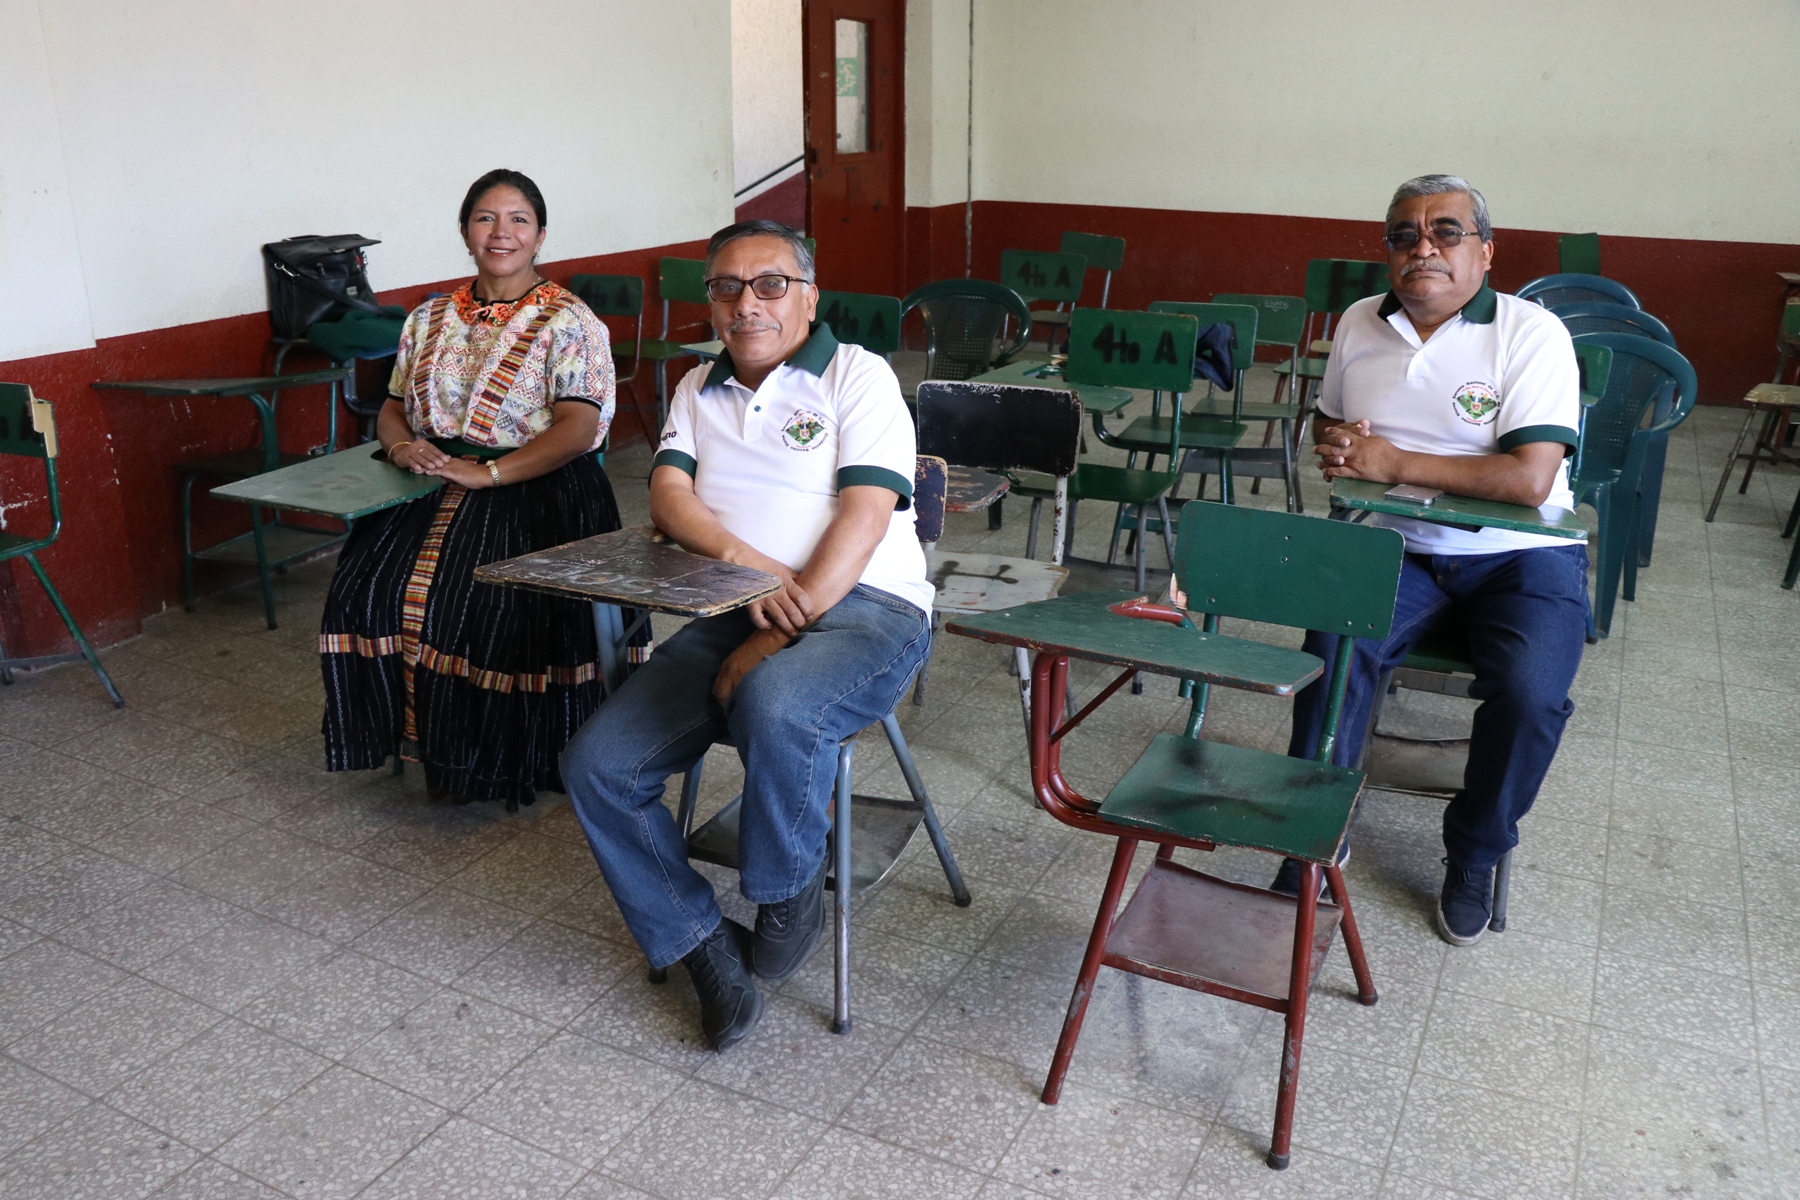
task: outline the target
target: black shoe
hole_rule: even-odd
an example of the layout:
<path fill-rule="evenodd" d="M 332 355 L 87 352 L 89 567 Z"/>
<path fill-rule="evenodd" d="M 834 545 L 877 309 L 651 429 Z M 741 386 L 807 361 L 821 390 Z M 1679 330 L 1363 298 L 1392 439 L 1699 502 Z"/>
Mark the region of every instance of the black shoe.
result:
<path fill-rule="evenodd" d="M 1285 857 L 1273 881 L 1268 890 L 1290 896 L 1298 897 L 1303 861 Z M 1350 855 L 1350 845 L 1346 839 L 1340 848 L 1336 864 L 1341 867 L 1346 864 Z M 1326 883 L 1321 871 L 1320 894 L 1324 894 Z"/>
<path fill-rule="evenodd" d="M 748 1035 L 758 1022 L 762 1009 L 762 1001 L 754 980 L 746 966 L 749 931 L 729 918 L 723 918 L 713 932 L 681 960 L 692 980 L 701 1005 L 702 1028 L 708 1042 L 715 1051 L 727 1050 Z"/>
<path fill-rule="evenodd" d="M 826 863 L 822 861 L 813 879 L 796 895 L 785 900 L 759 906 L 750 961 L 756 975 L 769 981 L 781 981 L 793 976 L 815 948 L 822 932 L 824 912 L 823 895 L 827 872 Z"/>
<path fill-rule="evenodd" d="M 1437 923 L 1440 934 L 1453 945 L 1464 947 L 1473 945 L 1481 939 L 1491 919 L 1493 868 L 1469 870 L 1455 865 L 1445 858 L 1446 873 L 1437 913 Z"/>

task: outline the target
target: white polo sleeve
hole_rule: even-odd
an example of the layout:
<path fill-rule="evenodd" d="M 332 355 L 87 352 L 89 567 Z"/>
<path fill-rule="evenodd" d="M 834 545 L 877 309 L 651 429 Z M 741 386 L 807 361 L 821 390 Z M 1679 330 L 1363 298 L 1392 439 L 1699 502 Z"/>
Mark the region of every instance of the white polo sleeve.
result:
<path fill-rule="evenodd" d="M 1562 322 L 1546 311 L 1540 317 L 1533 312 L 1511 340 L 1501 387 L 1502 402 L 1495 429 L 1500 453 L 1534 442 L 1557 442 L 1565 446 L 1565 456 L 1573 454 L 1578 443 L 1580 405 L 1578 364 L 1570 335 Z"/>
<path fill-rule="evenodd" d="M 911 507 L 917 441 L 912 420 L 903 400 L 898 379 L 890 366 L 881 357 L 864 352 L 855 356 L 854 370 L 837 395 L 838 449 L 836 488 L 871 485 L 889 488 L 899 495 L 898 512 Z"/>
<path fill-rule="evenodd" d="M 652 471 L 661 466 L 673 466 L 695 478 L 697 474 L 697 443 L 695 435 L 694 414 L 699 395 L 712 364 L 703 362 L 683 376 L 670 401 L 668 415 L 659 437 L 657 450 L 652 462 Z"/>

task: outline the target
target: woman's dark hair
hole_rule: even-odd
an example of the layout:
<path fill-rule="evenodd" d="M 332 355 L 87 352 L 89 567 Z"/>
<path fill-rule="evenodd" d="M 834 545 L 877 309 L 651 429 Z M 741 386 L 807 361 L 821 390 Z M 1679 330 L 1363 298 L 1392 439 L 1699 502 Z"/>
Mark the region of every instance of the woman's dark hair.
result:
<path fill-rule="evenodd" d="M 515 188 L 524 196 L 535 212 L 540 228 L 547 227 L 547 209 L 542 193 L 534 181 L 520 171 L 500 167 L 483 174 L 470 187 L 462 203 L 459 213 L 459 228 L 466 229 L 475 204 L 487 192 L 495 187 L 504 186 Z"/>

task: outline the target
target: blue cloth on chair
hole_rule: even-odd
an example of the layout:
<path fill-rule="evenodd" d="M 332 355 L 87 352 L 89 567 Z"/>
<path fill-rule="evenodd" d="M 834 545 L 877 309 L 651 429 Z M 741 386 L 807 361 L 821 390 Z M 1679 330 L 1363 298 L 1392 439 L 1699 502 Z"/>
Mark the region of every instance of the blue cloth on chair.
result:
<path fill-rule="evenodd" d="M 1196 378 L 1208 380 L 1221 391 L 1230 392 L 1234 388 L 1235 372 L 1233 363 L 1236 346 L 1235 329 L 1229 322 L 1221 322 L 1201 327 L 1198 331 L 1194 364 Z"/>

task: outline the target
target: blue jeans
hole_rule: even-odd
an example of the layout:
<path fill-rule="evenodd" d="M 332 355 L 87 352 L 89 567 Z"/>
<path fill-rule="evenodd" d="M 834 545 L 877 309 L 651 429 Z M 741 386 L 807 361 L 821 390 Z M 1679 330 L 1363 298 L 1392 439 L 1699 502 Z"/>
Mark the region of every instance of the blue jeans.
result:
<path fill-rule="evenodd" d="M 1467 638 L 1476 679 L 1469 692 L 1482 703 L 1475 712 L 1463 789 L 1445 809 L 1442 836 L 1449 861 L 1467 870 L 1488 870 L 1517 843 L 1517 822 L 1532 807 L 1574 706 L 1568 695 L 1584 647 L 1587 604 L 1587 558 L 1584 546 L 1570 545 L 1483 555 L 1436 556 L 1407 554 L 1403 563 L 1392 630 L 1384 641 L 1357 639 L 1334 757 L 1336 764 L 1349 766 L 1359 759 L 1379 678 L 1402 662 L 1412 645 L 1448 610 Z M 1323 678 L 1297 696 L 1289 755 L 1313 758 L 1328 699 Z M 1338 636 L 1309 631 L 1304 649 L 1332 663 Z"/>
<path fill-rule="evenodd" d="M 596 859 L 632 933 L 653 967 L 669 966 L 714 931 L 722 917 L 710 883 L 688 863 L 683 834 L 662 798 L 668 776 L 690 769 L 714 742 L 730 737 L 746 773 L 739 827 L 740 891 L 755 904 L 786 900 L 807 886 L 824 860 L 839 743 L 890 714 L 929 649 L 930 625 L 926 613 L 891 594 L 859 584 L 791 644 L 748 671 L 723 708 L 712 696 L 713 683 L 723 662 L 755 630 L 745 610 L 692 621 L 662 645 L 578 731 L 561 754 L 562 778 Z"/>

